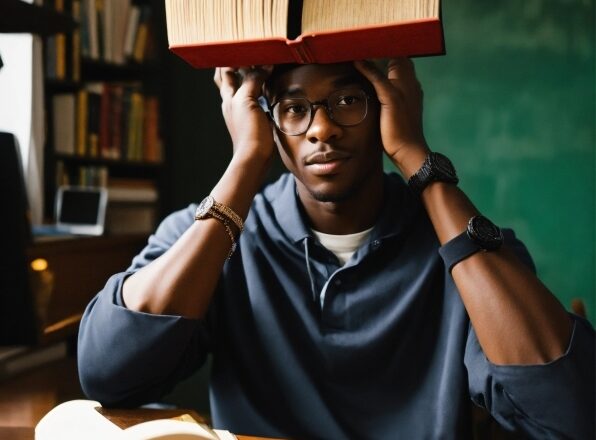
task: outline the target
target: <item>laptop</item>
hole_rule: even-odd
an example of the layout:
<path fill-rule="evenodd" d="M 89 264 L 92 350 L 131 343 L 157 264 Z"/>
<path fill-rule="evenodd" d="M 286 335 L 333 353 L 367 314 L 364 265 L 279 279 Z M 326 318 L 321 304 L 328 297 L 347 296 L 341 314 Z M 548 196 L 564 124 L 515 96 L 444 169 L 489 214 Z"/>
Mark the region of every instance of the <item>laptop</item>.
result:
<path fill-rule="evenodd" d="M 36 237 L 58 235 L 81 235 L 98 236 L 103 234 L 105 227 L 105 218 L 108 195 L 107 188 L 97 187 L 62 186 L 57 189 L 55 207 L 56 223 L 52 225 L 37 225 L 33 226 L 33 235 Z"/>

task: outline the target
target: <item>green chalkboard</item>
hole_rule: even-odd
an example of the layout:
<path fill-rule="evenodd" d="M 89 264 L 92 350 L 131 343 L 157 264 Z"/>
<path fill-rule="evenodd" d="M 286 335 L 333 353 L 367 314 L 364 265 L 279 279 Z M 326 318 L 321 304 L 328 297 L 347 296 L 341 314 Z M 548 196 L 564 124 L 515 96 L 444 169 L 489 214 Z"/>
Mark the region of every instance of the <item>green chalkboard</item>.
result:
<path fill-rule="evenodd" d="M 461 179 L 461 185 L 481 211 L 503 226 L 513 227 L 529 249 L 536 263 L 539 276 L 568 309 L 573 298 L 581 298 L 586 305 L 592 324 L 596 318 L 595 281 L 595 77 L 594 0 L 507 0 L 503 1 L 449 0 L 442 4 L 447 53 L 444 57 L 417 59 L 415 63 L 425 92 L 425 131 L 431 148 L 445 153 L 453 159 Z"/>

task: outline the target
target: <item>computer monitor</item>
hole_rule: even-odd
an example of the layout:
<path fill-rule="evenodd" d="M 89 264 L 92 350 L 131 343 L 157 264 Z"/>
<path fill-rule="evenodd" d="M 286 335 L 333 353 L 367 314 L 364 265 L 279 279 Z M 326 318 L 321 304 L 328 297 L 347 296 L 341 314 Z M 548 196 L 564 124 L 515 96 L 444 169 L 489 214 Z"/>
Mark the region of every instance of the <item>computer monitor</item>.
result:
<path fill-rule="evenodd" d="M 81 235 L 102 235 L 104 231 L 105 217 L 108 196 L 107 189 L 99 187 L 60 186 L 57 192 L 56 199 L 56 209 L 57 229 L 62 232 Z"/>

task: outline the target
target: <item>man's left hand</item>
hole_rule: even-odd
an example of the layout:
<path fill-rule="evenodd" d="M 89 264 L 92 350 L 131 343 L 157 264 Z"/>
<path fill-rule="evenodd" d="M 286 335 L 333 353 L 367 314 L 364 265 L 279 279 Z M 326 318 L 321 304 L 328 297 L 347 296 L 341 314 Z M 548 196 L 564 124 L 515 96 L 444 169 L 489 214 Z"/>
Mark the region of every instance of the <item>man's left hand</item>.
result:
<path fill-rule="evenodd" d="M 429 150 L 423 133 L 422 122 L 423 93 L 416 75 L 413 62 L 409 58 L 403 57 L 390 60 L 388 66 L 386 75 L 382 72 L 370 61 L 354 61 L 355 68 L 360 72 L 370 81 L 374 88 L 380 103 L 380 125 L 382 142 L 386 153 L 400 170 L 405 178 L 409 178 L 421 165 Z"/>

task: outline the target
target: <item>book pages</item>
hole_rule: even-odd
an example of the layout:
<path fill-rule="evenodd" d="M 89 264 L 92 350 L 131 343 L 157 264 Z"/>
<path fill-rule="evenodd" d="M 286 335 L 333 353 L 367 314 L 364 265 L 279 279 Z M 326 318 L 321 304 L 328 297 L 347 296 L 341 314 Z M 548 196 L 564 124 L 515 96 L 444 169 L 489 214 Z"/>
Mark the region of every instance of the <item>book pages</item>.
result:
<path fill-rule="evenodd" d="M 310 32 L 353 28 L 363 26 L 379 25 L 398 22 L 428 18 L 438 18 L 439 12 L 439 0 L 377 0 L 373 1 L 365 0 L 304 0 L 302 14 L 302 33 L 306 34 Z"/>

